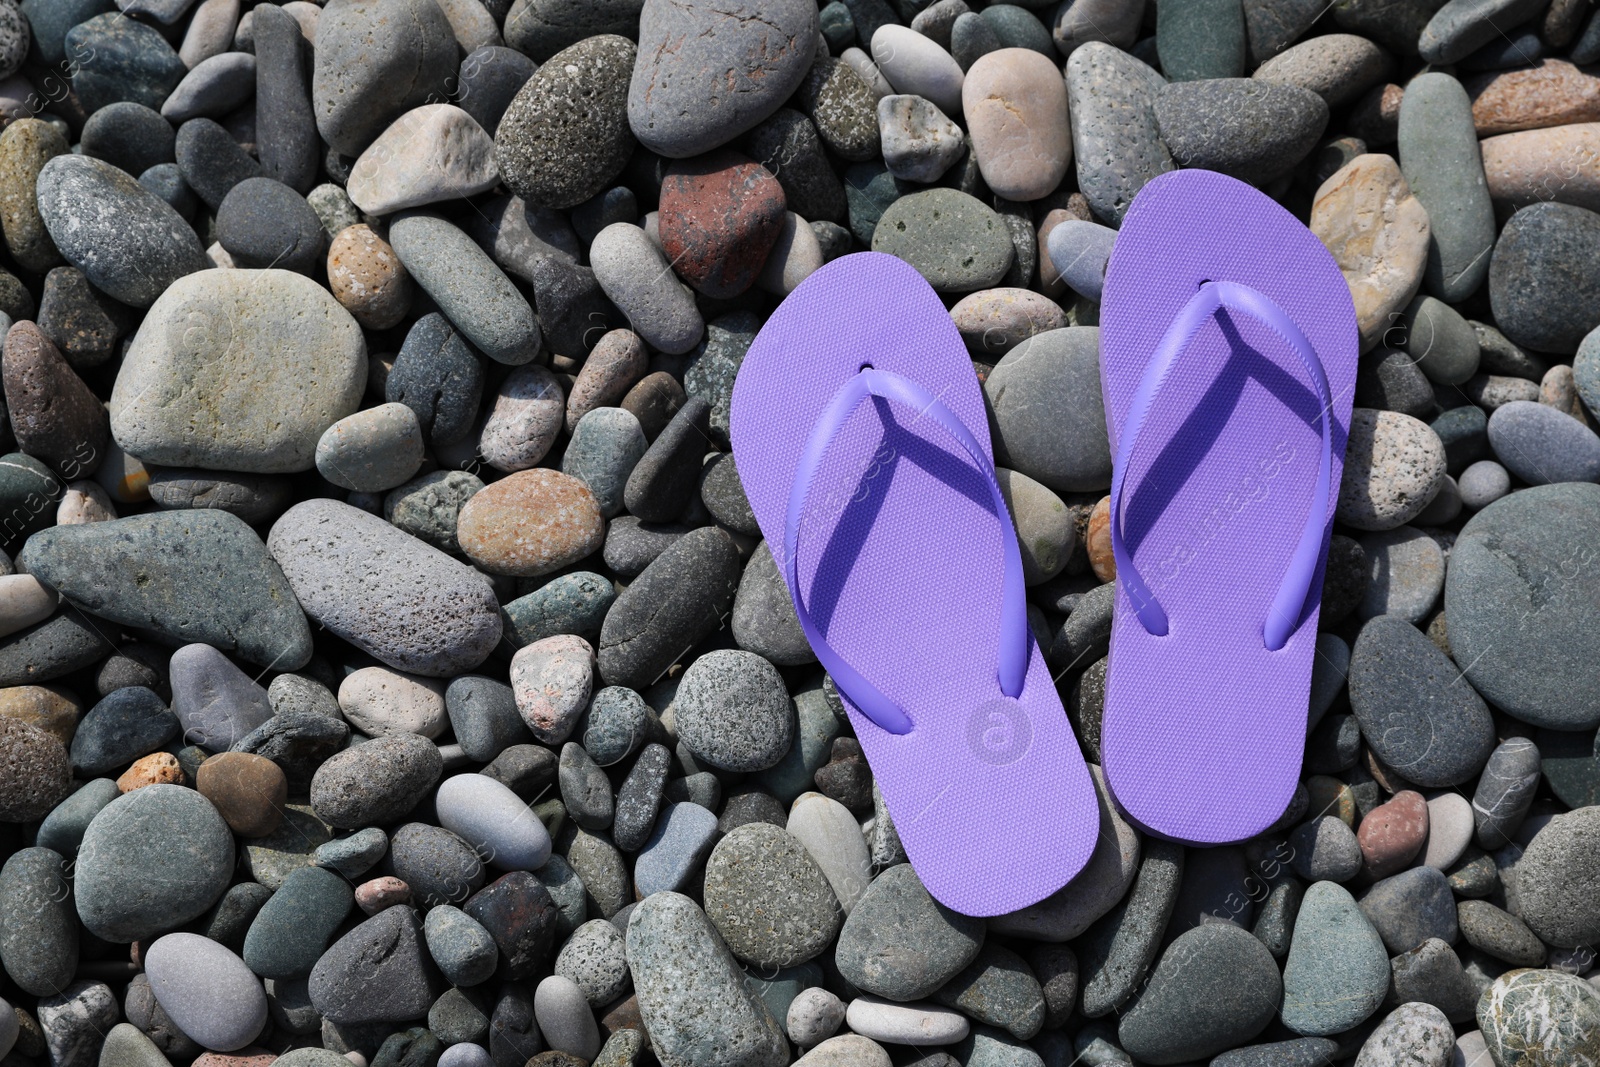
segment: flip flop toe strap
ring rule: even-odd
[[[1251,287],[1228,281],[1205,282],[1174,318],[1144,371],[1120,434],[1112,487],[1110,532],[1118,579],[1145,630],[1155,637],[1168,634],[1169,618],[1134,564],[1123,533],[1122,500],[1129,463],[1154,400],[1176,362],[1219,309],[1249,315],[1277,333],[1302,364],[1313,385],[1319,404],[1320,452],[1317,481],[1302,532],[1263,624],[1263,642],[1270,651],[1282,649],[1296,628],[1317,571],[1330,505],[1333,403],[1326,373],[1319,356],[1291,317],[1274,301]]]
[[[816,655],[841,692],[876,725],[892,734],[907,734],[913,727],[912,719],[900,705],[863,676],[834,649],[812,619],[801,596],[797,560],[799,532],[809,491],[828,449],[854,410],[871,395],[903,405],[932,420],[960,444],[987,482],[996,516],[1001,519],[1004,562],[997,674],[1003,694],[1015,698],[1021,693],[1026,678],[1030,648],[1021,554],[1010,524],[1010,515],[988,453],[949,407],[919,384],[892,372],[865,368],[842,383],[817,420],[798,462],[788,501],[781,564],[800,625]]]

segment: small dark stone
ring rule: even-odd
[[[178,720],[161,697],[148,688],[138,686],[117,689],[97,703],[80,722],[73,737],[70,753],[74,770],[86,776],[118,773],[138,758],[161,748],[178,736],[181,728]]]
[[[498,45],[483,45],[466,56],[462,61],[458,77],[455,102],[492,136],[514,97],[535,72],[536,63],[519,50]]]
[[[117,343],[133,324],[134,311],[96,290],[78,268],[64,266],[52,269],[46,277],[38,312],[37,324],[40,330],[57,348],[74,369],[81,370],[98,366],[108,361],[115,352]]]
[[[765,822],[780,827],[786,827],[788,815],[786,808],[777,798],[761,790],[747,788],[728,797],[718,824],[719,833],[727,834],[741,826],[753,822]]]
[[[425,947],[421,921],[411,906],[391,906],[356,926],[320,956],[309,978],[310,1001],[326,1020],[342,1025],[403,1022],[424,1017],[443,986]]]
[[[480,772],[507,786],[525,800],[531,800],[543,793],[556,779],[559,759],[553,751],[535,744],[515,744],[506,748]]]
[[[631,515],[622,515],[613,520],[607,530],[602,555],[605,565],[623,579],[631,579],[640,574],[663,553],[690,531],[690,527],[676,522],[645,522]]]
[[[65,51],[74,58],[73,91],[85,111],[91,114],[123,100],[157,110],[189,69],[160,32],[148,24],[130,18],[120,12],[101,14],[78,24],[65,34]]]
[[[111,104],[93,112],[83,127],[81,142],[83,154],[104,160],[132,175],[141,175],[152,166],[174,162],[175,132],[171,124],[155,110],[143,104],[125,101]]]
[[[652,443],[629,477],[624,492],[624,503],[629,513],[644,521],[669,522],[679,517],[689,505],[697,488],[702,460],[706,452],[710,426],[711,404],[699,397],[691,397],[686,401]]]
[[[455,444],[474,430],[484,386],[483,363],[467,341],[442,314],[434,312],[421,317],[411,328],[385,382],[385,399],[392,403],[404,403],[414,411],[423,430],[436,447]]]
[[[532,873],[517,871],[506,874],[476,893],[462,906],[463,910],[490,933],[501,953],[497,974],[504,980],[523,981],[540,974],[549,962],[560,913],[548,889]]]
[[[262,172],[304,195],[315,183],[321,157],[320,140],[310,101],[309,54],[311,50],[293,16],[269,3],[253,10],[254,51],[257,59],[256,103],[256,144]]]
[[[663,791],[671,763],[671,752],[661,744],[652,742],[644,747],[617,792],[612,830],[615,845],[625,852],[637,852],[651,836],[662,801]]]
[[[307,789],[315,772],[325,761],[345,747],[350,735],[350,728],[343,720],[315,712],[286,710],[277,713],[234,744],[232,751],[255,753],[271,760],[284,770],[290,789],[299,794]]]
[[[599,671],[606,683],[640,690],[647,688],[686,651],[717,629],[735,594],[740,572],[739,555],[729,535],[717,527],[702,527],[684,536],[647,567],[611,606],[602,629],[598,653]],[[0,664],[4,663],[4,651],[0,648]]]
[[[408,885],[414,899],[430,907],[442,904],[458,905],[482,887],[486,872],[476,851],[456,834],[437,826],[413,822],[401,826],[392,833],[385,863],[386,869]]]
[[[214,211],[219,207],[230,190],[244,180],[264,174],[261,164],[244,150],[222,126],[209,118],[196,118],[185,122],[178,130],[175,142],[175,154],[181,177],[199,198]]]
[[[325,235],[321,221],[304,197],[283,183],[267,177],[245,179],[230,190],[217,210],[216,229],[218,240],[239,266],[246,268],[276,268],[310,274],[324,261]]]

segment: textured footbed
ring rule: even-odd
[[[997,915],[1032,904],[1058,889],[1080,870],[1093,850],[1099,822],[1093,785],[1048,670],[1031,636],[1028,674],[1019,699],[1004,698],[997,677],[1004,537],[1014,537],[1008,516],[997,516],[981,473],[947,432],[913,410],[873,397],[859,405],[833,441],[808,496],[797,548],[799,584],[812,617],[833,648],[912,717],[912,731],[893,736],[844,702],[912,865],[933,897],[952,909],[972,915]],[[780,554],[793,473],[816,419],[843,383],[867,364],[911,378],[950,407],[986,451],[991,444],[980,386],[955,326],[934,292],[915,270],[891,255],[862,253],[841,257],[810,276],[771,316],[743,360],[731,402],[731,439],[742,483],[767,542]]]
[[[1116,597],[1102,729],[1103,767],[1115,799],[1139,825],[1159,835],[1200,845],[1247,839],[1278,820],[1292,797],[1301,765],[1327,541],[1299,625],[1282,650],[1266,650],[1261,628],[1312,507],[1326,511],[1328,532],[1342,472],[1358,357],[1357,329],[1349,289],[1323,244],[1281,206],[1248,185],[1214,172],[1191,170],[1164,174],[1143,187],[1123,223],[1106,271],[1099,340],[1102,389],[1113,453],[1146,364],[1174,317],[1206,280],[1240,282],[1270,297],[1297,323],[1324,363],[1334,405],[1331,499],[1314,501],[1320,450],[1318,400],[1306,372],[1286,344],[1252,317],[1229,315],[1237,333],[1231,342],[1215,319],[1205,325],[1155,398],[1125,476],[1124,530],[1134,563],[1169,616],[1169,634],[1155,638],[1145,630],[1122,589]]]

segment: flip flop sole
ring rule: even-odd
[[[1321,445],[1318,399],[1299,360],[1272,329],[1244,315],[1228,316],[1237,332],[1231,341],[1215,319],[1205,324],[1155,397],[1124,478],[1123,530],[1134,561],[1171,621],[1165,637],[1147,633],[1122,587],[1116,601],[1102,729],[1102,756],[1110,789],[1131,818],[1155,834],[1200,845],[1243,840],[1279,819],[1295,790],[1303,751],[1326,543],[1299,624],[1281,650],[1266,649],[1261,628],[1312,508],[1326,509],[1331,532],[1332,500],[1314,500]],[[1263,193],[1219,173],[1193,170],[1168,173],[1145,185],[1126,217],[1107,267],[1100,321],[1102,391],[1114,453],[1146,366],[1175,316],[1207,281],[1240,283],[1270,297],[1296,323],[1322,361],[1333,400],[1331,488],[1337,495],[1352,405],[1359,342],[1349,290],[1330,254],[1311,232]]]
[[[831,646],[912,718],[911,732],[891,735],[845,699],[848,712],[913,867],[936,900],[967,915],[997,915],[1032,904],[1060,888],[1083,867],[1093,849],[1099,819],[1092,783],[1042,655],[1032,642],[1023,690],[1015,701],[1002,696],[996,672],[1005,538],[1013,536],[1008,516],[997,516],[983,475],[944,429],[915,410],[875,398],[861,404],[837,433],[809,491],[797,549],[797,573],[804,603]],[[991,444],[980,387],[955,325],[935,294],[910,265],[888,255],[862,252],[831,262],[802,283],[770,317],[743,361],[731,400],[731,435],[738,471],[767,542],[781,554],[791,485],[813,427],[840,388],[865,365],[913,380],[945,404],[986,451]]]

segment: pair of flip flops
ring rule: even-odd
[[[889,255],[846,255],[811,275],[774,313],[746,355],[732,397],[731,436],[742,482],[813,649],[835,682],[912,864],[934,898],[967,915],[1006,914],[1050,896],[1081,870],[1095,848],[1099,822],[1094,785],[1028,621],[1021,555],[993,463],[984,399],[962,340],[938,296],[912,268]],[[1101,317],[1101,382],[1114,461],[1111,534],[1118,578],[1101,743],[1104,777],[1120,808],[1146,831],[1197,845],[1241,840],[1265,829],[1284,812],[1299,776],[1322,575],[1351,409],[1358,341],[1349,291],[1330,255],[1306,228],[1258,190],[1209,171],[1179,171],[1149,182],[1127,215],[1106,270]]]

